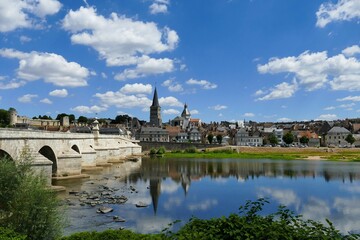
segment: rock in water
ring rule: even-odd
[[[113,208],[107,207],[99,207],[97,212],[100,213],[101,213],[105,214],[113,211]]]
[[[138,203],[134,205],[139,208],[146,207],[149,205],[147,204],[142,202],[138,202]]]

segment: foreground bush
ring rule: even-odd
[[[29,157],[17,161],[16,165],[14,161],[7,159],[0,159],[0,225],[5,228],[11,229],[17,233],[24,235],[29,239],[34,239],[38,240],[45,239],[55,239],[61,236],[62,224],[62,219],[59,210],[59,201],[56,196],[47,186],[44,178],[33,173],[30,167]]]
[[[268,201],[264,199],[260,199],[254,202],[249,201],[239,209],[239,214],[232,214],[227,217],[215,218],[208,220],[204,220],[196,218],[191,218],[188,223],[177,232],[174,233],[167,229],[160,234],[149,234],[147,235],[134,233],[127,230],[110,230],[103,232],[89,232],[79,233],[60,239],[63,240],[96,240],[105,239],[109,240],[128,239],[176,239],[180,240],[184,239],[230,239],[249,239],[260,240],[297,239],[301,240],[306,239],[320,239],[327,240],[346,239],[350,240],[355,239],[360,239],[360,235],[351,234],[347,235],[342,235],[339,231],[335,229],[331,222],[327,221],[327,226],[321,223],[311,220],[304,220],[299,216],[293,215],[295,214],[281,205],[276,213],[265,216],[259,215],[263,207]]]

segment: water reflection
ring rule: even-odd
[[[76,199],[65,193],[61,196],[72,203],[68,208],[68,213],[71,225],[66,229],[66,233],[88,230],[103,230],[122,226],[144,233],[160,231],[170,223],[176,220],[182,220],[186,221],[192,216],[203,218],[218,217],[236,212],[239,206],[249,199],[254,200],[260,197],[270,197],[271,204],[264,213],[274,212],[279,203],[285,205],[298,214],[302,214],[306,218],[323,221],[327,218],[334,222],[336,227],[344,232],[353,231],[360,232],[360,207],[357,203],[360,199],[360,163],[348,163],[317,161],[286,161],[264,160],[214,159],[171,159],[167,160],[161,159],[144,159],[138,162],[129,162],[104,169],[100,172],[90,173],[90,179],[80,181],[64,182],[58,183],[66,186],[68,190],[87,191],[99,192],[99,185],[119,189],[113,194],[124,195],[129,199],[124,205],[113,205],[114,212],[106,216],[97,214],[92,207],[80,206]],[[110,220],[112,215],[119,215],[127,221],[121,225]],[[140,201],[150,205],[148,208],[138,209],[134,205]],[[131,186],[135,188],[136,192],[129,190]]]

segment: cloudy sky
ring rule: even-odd
[[[188,104],[193,118],[199,118],[206,122],[227,120],[280,121],[321,119],[327,120],[360,117],[360,0],[157,0],[0,0],[0,109],[16,108],[19,114],[31,117],[45,114],[54,117],[59,113],[70,113],[78,116],[115,118],[117,114],[127,114],[149,121],[149,108],[155,86],[158,92],[164,122],[180,114],[184,103]]]

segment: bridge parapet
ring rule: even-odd
[[[111,160],[122,159],[133,155],[137,155],[141,154],[141,147],[137,141],[118,135],[99,135],[95,136],[89,133],[52,132],[39,130],[7,129],[0,128],[0,155],[7,155],[16,161],[21,157],[21,152],[24,148],[28,147],[31,151],[35,164],[40,167],[41,163],[49,176],[51,171],[52,176],[65,176],[81,174],[81,168],[85,166],[92,166],[101,165]]]

